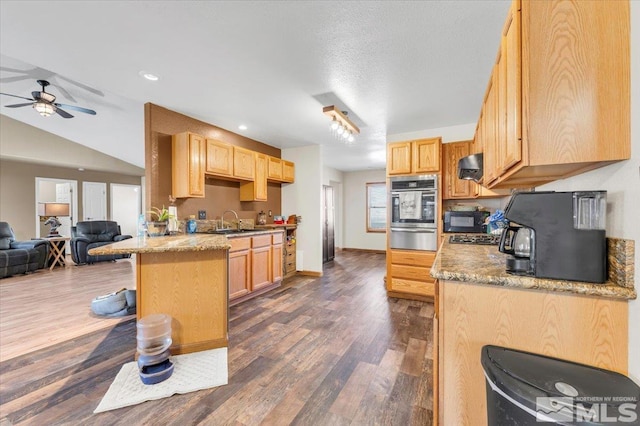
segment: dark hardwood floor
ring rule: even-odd
[[[384,289],[385,255],[343,250],[332,263],[325,264],[324,276],[320,278],[297,276],[287,281],[282,287],[230,309],[229,384],[218,388],[185,394],[98,414],[92,413],[123,364],[133,360],[136,342],[135,319],[129,319],[29,353],[24,353],[0,363],[0,426],[28,424],[39,425],[258,425],[430,425],[432,413],[432,304],[387,298]],[[72,273],[83,274],[82,267]]]

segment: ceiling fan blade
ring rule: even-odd
[[[56,105],[56,113],[60,115],[61,117],[66,118],[73,118],[74,116],[63,110],[59,108],[57,104]]]
[[[31,76],[27,75],[23,75],[25,76],[16,76],[10,77],[0,78],[0,82],[5,83],[7,83],[19,81],[27,79],[31,79]],[[5,70],[3,67],[2,70]]]
[[[27,98],[22,96],[14,95],[6,93],[0,93],[0,95],[3,95],[10,96],[14,97],[31,101],[33,101],[36,99]]]
[[[33,102],[30,102],[28,103],[15,104],[9,105],[5,105],[5,107],[11,108],[15,108],[20,107],[29,106],[33,105]]]
[[[57,107],[64,107],[64,108],[73,110],[93,115],[96,115],[96,112],[93,110],[77,106],[64,104],[55,103],[54,105]]]

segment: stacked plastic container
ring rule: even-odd
[[[170,355],[170,347],[172,342],[171,335],[171,316],[164,314],[154,314],[144,317],[137,321],[137,348],[139,356],[137,362],[138,364],[140,377],[143,383],[149,385],[159,383],[167,379],[172,375],[174,367],[172,363],[169,359]]]

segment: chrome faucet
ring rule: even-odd
[[[224,229],[224,215],[229,212],[233,213],[235,217],[238,230],[240,229],[240,221],[239,221],[237,212],[233,210],[227,210],[221,215],[220,229]]]

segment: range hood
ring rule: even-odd
[[[464,157],[461,158],[458,163],[458,179],[472,180],[478,182],[482,178],[483,174],[483,153],[478,153],[480,154],[475,154]]]

